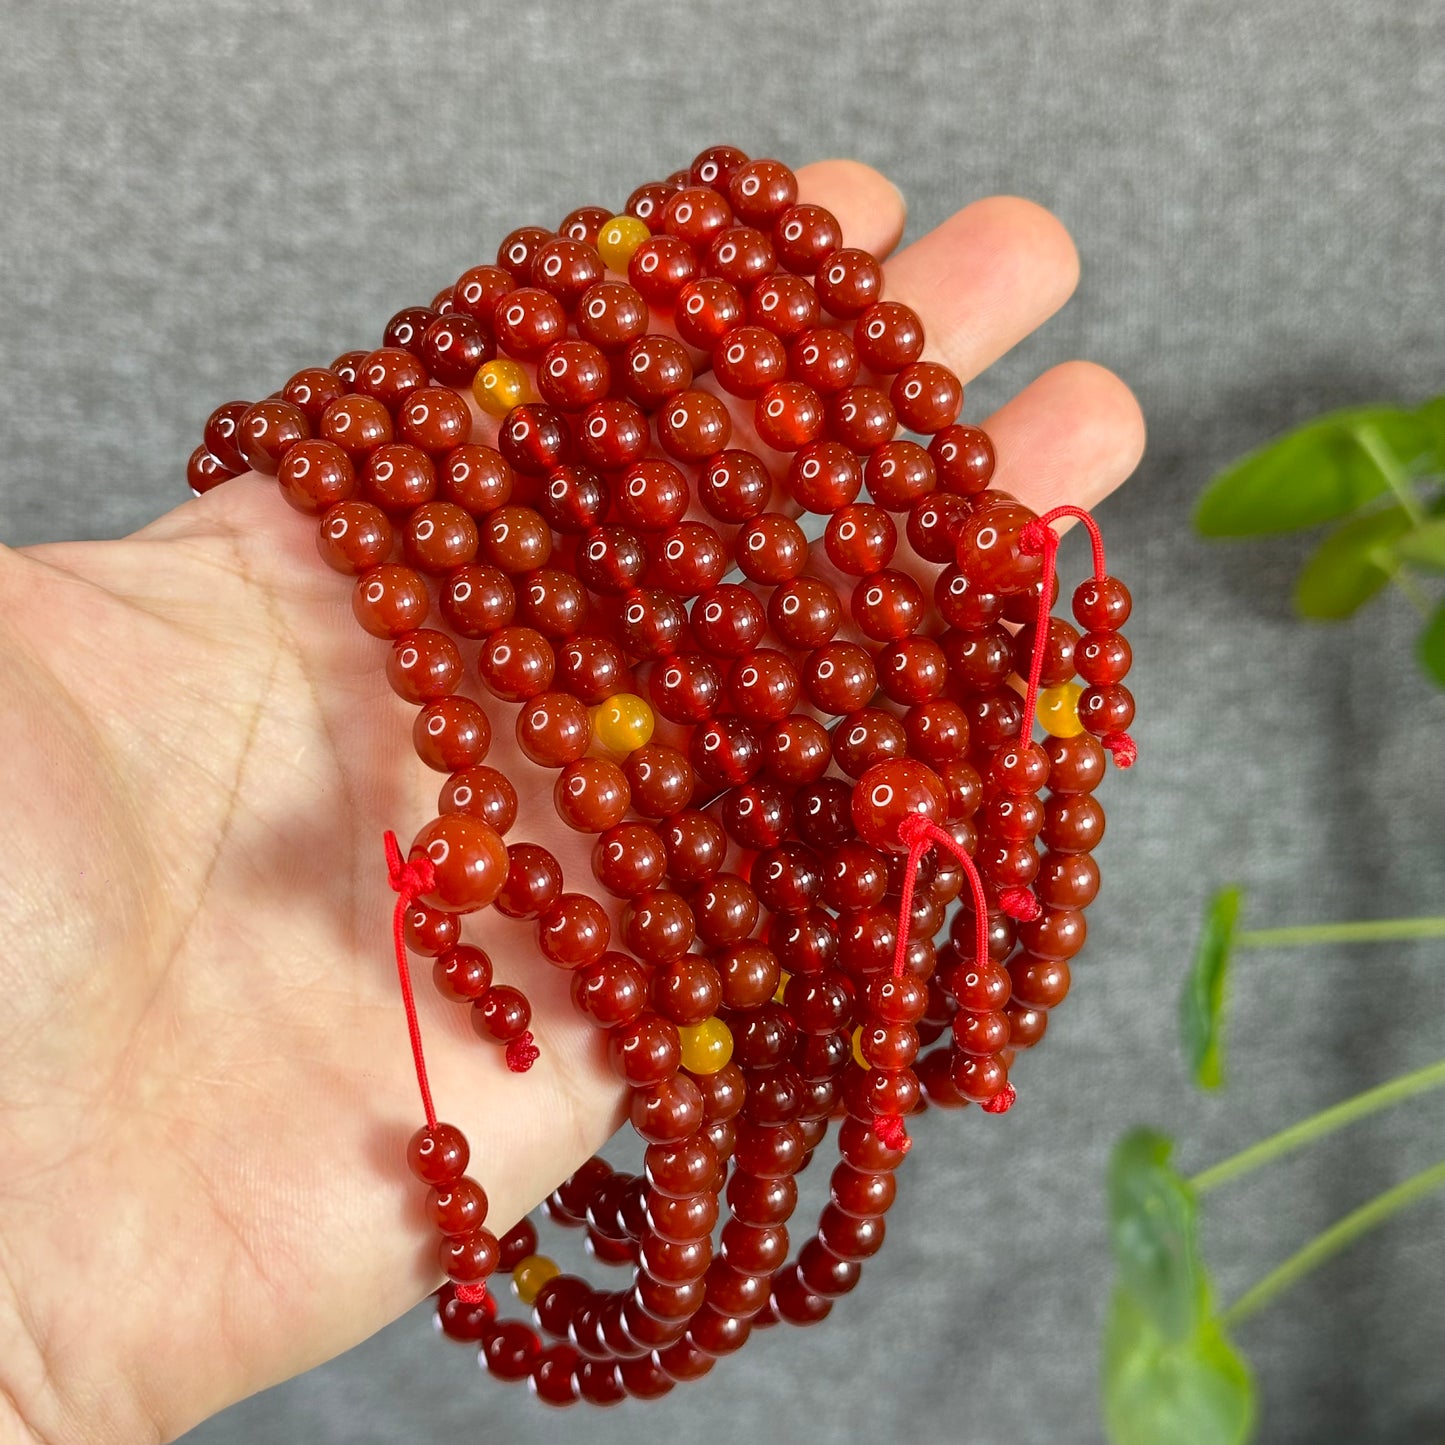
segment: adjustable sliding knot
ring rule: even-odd
[[[409,904],[435,886],[435,867],[429,855],[421,853],[413,860],[403,859],[395,833],[389,829],[383,834],[390,887],[400,895],[402,903]]]
[[[873,1122],[874,1130],[880,1140],[888,1147],[906,1154],[911,1147],[912,1142],[907,1133],[902,1117],[896,1114],[884,1114],[876,1116]]]
[[[535,1044],[531,1031],[525,1031],[508,1043],[505,1050],[505,1059],[507,1066],[512,1072],[521,1073],[528,1071],[541,1053]]]
[[[900,840],[909,846],[910,850],[920,844],[926,845],[926,840],[930,840],[936,826],[922,812],[910,812],[898,826],[898,835]]]
[[[1023,887],[1015,885],[1003,890],[999,898],[1000,910],[1017,921],[1029,922],[1038,918],[1042,911],[1040,903],[1031,891]]]
[[[1110,752],[1117,767],[1126,769],[1133,766],[1137,759],[1137,746],[1129,734],[1125,732],[1109,733],[1101,739],[1102,746]]]

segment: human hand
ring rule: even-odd
[[[401,1155],[420,1118],[390,956],[383,828],[403,837],[433,812],[438,783],[404,746],[411,712],[380,683],[381,647],[351,621],[348,585],[315,559],[312,522],[281,506],[270,478],[240,476],[121,541],[0,550],[0,787],[10,823],[0,841],[4,1068],[0,1073],[0,1440],[169,1440],[228,1403],[334,1356],[372,1333],[437,1286],[433,1233]],[[438,1111],[466,1132],[499,1235],[578,1165],[619,1125],[626,1090],[601,1059],[598,1034],[573,1011],[565,974],[536,964],[531,926],[486,910],[468,920],[468,935],[530,996],[541,1061],[523,1077],[475,1039],[464,1012],[423,996],[422,1017]],[[1058,221],[1024,200],[978,201],[888,261],[887,294],[921,313],[933,354],[967,381],[1042,324],[1070,295],[1076,256]],[[1144,436],[1136,404],[1123,383],[1095,366],[1073,362],[1042,375],[984,423],[997,446],[997,482],[1034,507],[1098,503],[1134,469]],[[835,211],[850,245],[889,254],[902,232],[902,201],[878,174],[848,161],[800,171],[802,195]],[[546,838],[575,888],[590,878],[590,839],[557,836],[549,776],[518,758],[509,727],[498,725],[490,762],[517,778],[522,808],[514,836]]]

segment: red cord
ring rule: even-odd
[[[533,1041],[533,1034],[529,1031],[526,1031],[508,1043],[505,1050],[505,1058],[507,1066],[512,1072],[523,1073],[529,1070],[541,1053]]]
[[[384,838],[390,886],[398,893],[393,915],[393,933],[398,974],[408,1026],[417,1079],[428,1127],[435,1129],[437,1120],[428,1080],[405,940],[406,912],[419,896],[430,891],[435,882],[434,864],[424,853],[414,861],[403,860],[394,831],[386,830]]]

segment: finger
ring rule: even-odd
[[[1043,373],[983,423],[994,444],[997,457],[993,485],[1010,492],[1040,513],[1065,502],[1091,509],[1118,487],[1136,468],[1145,446],[1145,426],[1138,402],[1126,384],[1106,368],[1084,361],[1071,361]]]
[[[1078,282],[1078,254],[1066,229],[1050,212],[1032,202],[1017,197],[993,197],[972,203],[898,254],[886,266],[885,296],[911,306],[923,319],[930,355],[953,369],[966,383],[1052,316],[1068,299]]]
[[[865,250],[881,260],[892,252],[902,235],[906,219],[906,206],[901,192],[881,173],[857,161],[840,159],[819,162],[801,168],[797,173],[800,200],[822,206],[831,211],[840,223],[845,245]]]

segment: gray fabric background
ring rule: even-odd
[[[1302,544],[1209,548],[1190,537],[1187,507],[1212,469],[1274,431],[1329,406],[1445,390],[1441,281],[1445,196],[1445,13],[1436,0],[1072,0],[891,0],[785,3],[223,3],[3,0],[0,15],[0,537],[9,543],[122,534],[184,497],[183,463],[212,404],[268,391],[295,368],[372,337],[400,303],[424,300],[517,224],[625,194],[718,138],[793,161],[852,153],[889,171],[909,197],[914,236],[975,195],[1014,190],[1053,206],[1078,238],[1085,279],[1067,311],[969,391],[975,417],[1057,359],[1084,354],[1114,367],[1138,390],[1151,425],[1151,449],[1136,481],[1103,511],[1113,557],[1134,586],[1140,767],[1109,784],[1104,896],[1069,1005],[1022,1072],[1028,1102],[1006,1120],[930,1115],[903,1178],[887,1248],[821,1329],[772,1332],[658,1405],[558,1415],[480,1376],[466,1352],[435,1342],[423,1308],[332,1365],[236,1407],[188,1436],[195,1445],[424,1439],[921,1441],[1067,1445],[1096,1439],[1096,1341],[1109,1287],[1101,1179],[1111,1141],[1140,1119],[1177,1131],[1186,1170],[1443,1050],[1441,949],[1421,946],[1245,956],[1234,991],[1232,1089],[1202,1101],[1184,1084],[1175,1037],[1175,1001],[1203,898],[1221,880],[1248,880],[1252,922],[1404,915],[1441,904],[1444,704],[1411,671],[1409,610],[1388,598],[1346,628],[1311,631],[1287,617],[1288,583]],[[1445,1211],[1435,1199],[1336,1262],[1242,1330],[1263,1386],[1262,1440],[1408,1444],[1445,1439]],[[1441,1154],[1436,1100],[1368,1125],[1208,1201],[1205,1238],[1227,1299],[1334,1217]]]

